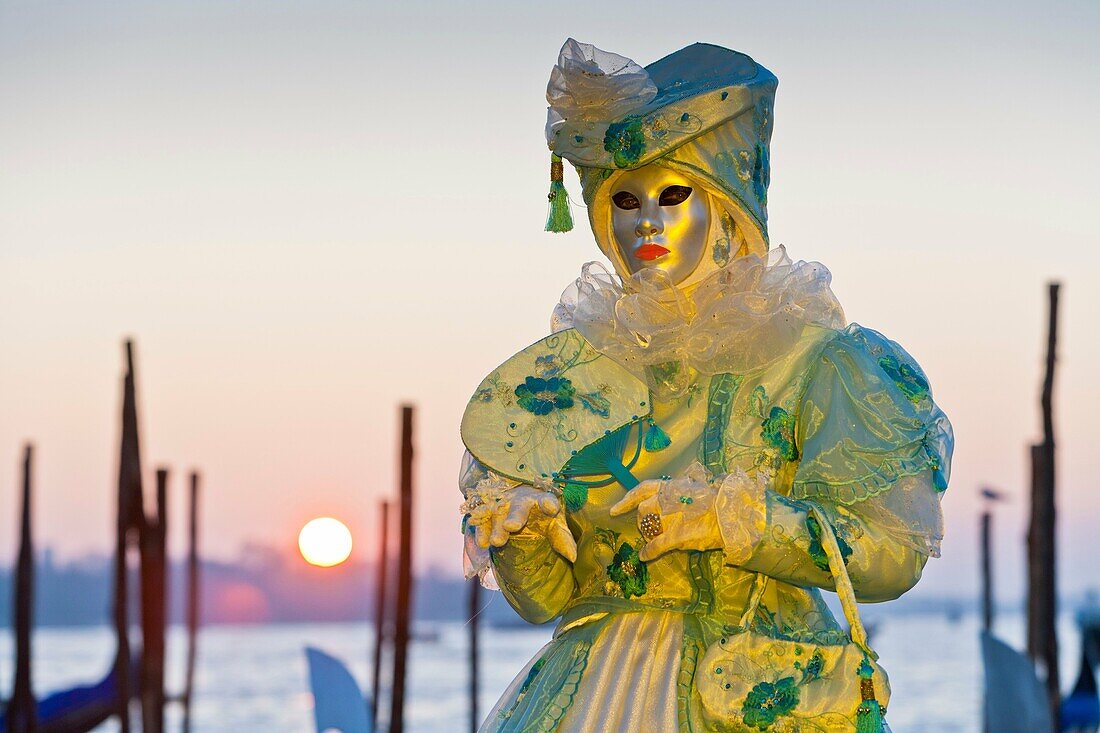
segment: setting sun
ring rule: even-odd
[[[352,547],[352,537],[348,527],[338,520],[330,517],[321,517],[309,521],[299,533],[298,543],[301,554],[308,563],[321,567],[330,567],[342,563],[349,557]]]

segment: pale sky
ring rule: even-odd
[[[824,261],[849,318],[898,339],[923,365],[958,435],[943,559],[931,563],[918,592],[964,592],[976,586],[977,486],[988,483],[1014,495],[998,516],[1000,590],[1010,595],[1021,588],[1028,443],[1037,439],[1046,281],[1065,282],[1057,402],[1063,588],[1100,586],[1096,533],[1099,522],[1100,346],[1093,318],[1100,313],[1100,218],[1095,171],[1100,170],[1100,5],[1094,2],[755,3],[429,2],[104,2],[74,2],[0,2],[0,469],[0,562],[13,556],[18,461],[25,438],[38,444],[37,539],[67,557],[111,550],[122,337],[137,338],[145,464],[175,468],[173,547],[182,548],[182,471],[197,465],[205,473],[204,550],[229,559],[249,540],[291,549],[299,526],[315,515],[334,515],[350,523],[362,558],[374,553],[375,503],[394,489],[397,409],[403,399],[419,405],[417,563],[459,572],[458,423],[469,394],[489,369],[547,332],[551,307],[585,261],[599,257],[588,230],[546,235],[545,83],[560,46],[568,35],[646,63],[697,40],[744,50],[779,76],[770,198],[771,238],[797,258]]]

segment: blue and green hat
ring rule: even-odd
[[[547,88],[549,106],[546,137],[552,156],[552,179],[560,185],[562,159],[570,161],[578,171],[593,227],[598,239],[608,213],[591,205],[600,189],[619,172],[655,163],[696,178],[724,203],[741,228],[752,250],[767,250],[767,190],[770,176],[769,147],[772,130],[772,107],[778,80],[772,73],[745,54],[710,44],[694,43],[643,68],[627,58],[569,39],[563,46]]]

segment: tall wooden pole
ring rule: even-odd
[[[407,658],[407,649],[409,640],[412,591],[412,522],[413,500],[413,425],[414,407],[405,404],[401,409],[400,483],[400,525],[397,591],[397,608],[394,627],[394,662],[391,698],[390,733],[404,733],[403,720]]]
[[[479,686],[479,614],[480,578],[476,576],[470,580],[468,602],[469,660],[469,706],[470,716],[469,727],[470,733],[477,733],[481,721],[478,708]]]
[[[37,709],[32,687],[31,666],[31,639],[33,619],[33,573],[34,553],[31,520],[33,446],[25,445],[22,472],[22,497],[20,539],[17,561],[14,603],[14,612],[16,651],[13,691],[5,713],[7,733],[34,733],[37,729]]]
[[[1055,442],[1052,404],[1056,361],[1059,283],[1051,283],[1048,287],[1049,306],[1048,333],[1044,377],[1040,402],[1042,411],[1043,441],[1031,448],[1032,470],[1032,510],[1028,536],[1029,593],[1028,598],[1028,652],[1045,671],[1054,731],[1060,730],[1060,694],[1056,624],[1057,605],[1056,564]]]
[[[165,699],[164,678],[168,590],[166,546],[167,511],[167,470],[162,468],[156,471],[156,515],[150,518],[143,517],[140,529],[140,558],[142,634],[141,675],[140,692],[142,707],[142,733],[163,733]]]
[[[131,655],[129,637],[127,554],[130,533],[143,519],[140,454],[136,402],[135,373],[132,341],[126,340],[125,347],[127,369],[124,382],[118,492],[118,517],[116,539],[114,617],[117,641],[115,671],[118,687],[118,714],[121,733],[130,733],[129,702],[131,698]]]
[[[372,688],[370,707],[371,730],[377,730],[379,698],[381,690],[381,664],[383,647],[385,642],[386,611],[388,590],[387,586],[388,550],[389,502],[384,500],[380,502],[380,540],[376,586],[375,591],[375,611]]]
[[[199,476],[198,472],[192,472],[190,476],[189,509],[189,543],[187,567],[187,583],[188,589],[186,619],[188,641],[183,699],[184,707],[182,733],[191,733],[191,713],[197,650],[197,634],[199,622],[199,564],[197,544],[198,540],[198,510]]]
[[[992,512],[987,508],[981,515],[981,564],[982,586],[982,607],[983,629],[988,632],[992,630],[994,617],[993,602],[992,559],[992,542],[991,538]]]

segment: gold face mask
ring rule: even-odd
[[[711,222],[711,206],[709,196],[698,184],[676,171],[656,165],[647,165],[637,169],[622,172],[607,188],[610,198],[611,232],[620,262],[633,274],[645,268],[660,269],[667,273],[674,284],[681,284],[693,274],[708,251]]]

